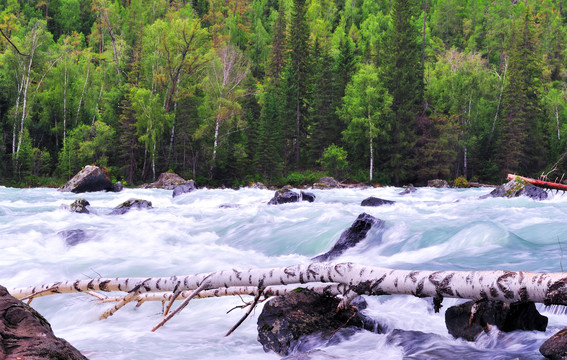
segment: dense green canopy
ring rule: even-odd
[[[566,171],[567,96],[567,10],[559,0],[243,0],[151,0],[0,0],[0,182],[15,186],[52,184],[65,181],[83,166],[94,163],[108,168],[113,178],[133,184],[151,181],[158,173],[170,170],[203,184],[232,186],[260,180],[271,184],[312,182],[322,175],[334,175],[345,181],[401,185],[409,183],[420,184],[435,177],[450,180],[460,177],[485,182],[499,182],[508,171],[534,177],[544,173],[554,180]]]

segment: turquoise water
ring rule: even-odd
[[[392,187],[368,189],[311,190],[317,197],[315,202],[267,206],[273,191],[252,189],[230,190],[201,190],[173,199],[169,190],[128,189],[120,193],[94,193],[84,194],[60,193],[53,189],[16,189],[0,187],[0,284],[8,288],[42,284],[62,280],[135,276],[140,277],[182,275],[220,270],[275,267],[308,262],[311,257],[327,251],[360,213],[366,212],[385,221],[386,227],[381,233],[371,232],[365,241],[335,260],[400,269],[420,269],[561,271],[567,268],[567,195],[557,194],[540,203],[527,198],[478,200],[479,196],[486,194],[492,189],[442,189],[422,188],[410,195],[397,195],[402,189]],[[150,330],[160,321],[161,303],[146,303],[138,308],[130,304],[107,320],[97,319],[109,305],[96,303],[96,299],[83,294],[45,296],[33,301],[32,306],[47,318],[57,335],[66,339],[91,359],[279,359],[277,355],[265,352],[257,341],[256,322],[259,308],[229,338],[223,336],[243,314],[242,310],[225,313],[243,301],[239,298],[195,300],[179,315],[153,334]],[[453,339],[446,331],[443,310],[462,301],[447,298],[440,314],[434,314],[430,299],[420,299],[408,296],[369,297],[367,313],[390,328],[412,331],[398,335],[361,332],[337,344],[316,343],[316,349],[300,359],[376,359],[440,359],[543,359],[538,350],[542,342],[567,324],[567,315],[540,309],[551,320],[547,331],[501,334],[497,330],[482,335],[473,343]],[[111,209],[131,197],[152,201],[154,210],[134,211],[121,216],[107,216]],[[86,198],[91,204],[91,215],[75,214],[60,208],[80,197]],[[84,230],[88,241],[69,247],[58,231]],[[373,208],[359,206],[360,202],[369,195],[396,201],[396,205]]]

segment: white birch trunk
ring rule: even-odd
[[[87,66],[87,72],[86,77],[82,91],[80,99],[78,106],[75,122],[75,127],[78,123],[79,116],[80,114],[81,104],[82,104],[85,91],[88,82],[90,70],[90,62]]]
[[[122,299],[122,305],[116,305],[106,312],[110,315],[126,303],[133,300],[140,294],[151,292],[176,292],[196,289],[200,287],[204,290],[223,289],[231,287],[253,286],[264,289],[269,286],[330,283],[343,285],[342,293],[353,293],[364,295],[404,294],[420,297],[434,297],[440,300],[445,297],[478,300],[496,300],[508,302],[534,302],[547,304],[567,305],[567,273],[540,273],[498,270],[490,271],[460,271],[400,270],[368,266],[350,263],[313,263],[277,268],[220,271],[208,274],[200,274],[181,276],[139,278],[103,278],[83,280],[65,281],[10,290],[11,295],[17,298],[36,297],[60,293],[71,293],[93,291],[120,291],[129,293]]]
[[[368,113],[369,127],[369,140],[370,160],[369,179],[369,183],[372,183],[373,179],[373,173],[374,157],[373,152],[372,125],[371,120],[370,113]]]
[[[64,82],[63,109],[63,143],[65,143],[66,136],[67,104],[67,93],[68,73],[67,60],[65,57],[64,66]]]
[[[18,156],[20,149],[23,136],[24,128],[24,122],[27,116],[27,94],[29,86],[33,61],[34,54],[37,47],[37,31],[33,31],[32,43],[31,47],[30,58],[29,64],[27,68],[27,74],[25,80],[23,98],[22,111],[21,122],[20,126],[19,133],[18,143],[16,151],[16,157]]]

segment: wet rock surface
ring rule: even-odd
[[[149,201],[141,199],[130,199],[115,207],[109,215],[122,215],[134,209],[140,210],[151,209],[153,204]]]
[[[78,173],[64,185],[57,190],[64,192],[82,193],[86,192],[109,191],[115,191],[114,185],[113,185],[109,175],[100,167],[92,165],[88,165]]]
[[[505,197],[510,198],[521,196],[527,196],[534,200],[540,201],[547,199],[548,195],[546,191],[541,188],[528,183],[520,179],[513,179],[507,183],[500,186],[495,189],[488,194],[481,197],[481,199],[501,197]]]
[[[332,296],[321,295],[306,289],[301,289],[295,292],[272,298],[265,305],[262,312],[258,318],[258,341],[262,344],[265,351],[273,351],[281,355],[288,355],[292,350],[304,352],[308,351],[319,341],[313,342],[307,337],[312,336],[317,339],[330,339],[338,330],[347,329],[351,331],[365,329],[376,332],[382,332],[381,326],[371,319],[361,315],[360,310],[366,307],[366,303],[361,297],[354,300],[353,305],[359,309],[358,313],[353,308],[337,311],[340,300]]]
[[[448,308],[445,315],[445,320],[447,328],[450,334],[457,338],[461,338],[468,341],[474,341],[481,332],[490,330],[490,326],[497,326],[500,331],[507,332],[518,330],[531,330],[545,331],[548,322],[548,318],[540,314],[537,310],[534,303],[530,302],[524,303],[507,303],[499,301],[470,301],[459,305]]]
[[[355,246],[366,237],[368,233],[372,228],[379,229],[385,226],[385,222],[366,213],[361,213],[349,228],[342,233],[339,239],[329,251],[312,259],[313,261],[318,262],[328,261],[334,259],[344,253],[346,250]]]
[[[543,343],[539,349],[540,353],[548,359],[557,360],[562,360],[567,359],[567,327],[554,334],[554,335],[550,338]]]
[[[49,323],[38,313],[32,308],[11,296],[5,287],[0,286],[0,359],[13,360],[19,359],[26,360],[82,360],[87,358],[65,340],[55,336]]]
[[[173,190],[172,196],[175,197],[192,192],[196,190],[197,190],[194,181],[191,180],[181,185],[177,185]]]
[[[288,188],[283,188],[276,191],[273,198],[268,202],[268,205],[276,205],[288,203],[298,202],[300,199],[300,194],[291,190]]]
[[[375,206],[390,205],[395,204],[395,201],[387,200],[371,196],[371,197],[365,199],[361,202],[361,206],[372,206],[377,207]]]

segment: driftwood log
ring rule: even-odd
[[[148,300],[169,301],[164,319],[154,330],[158,328],[187,305],[188,301],[195,297],[247,294],[254,295],[256,299],[285,293],[296,287],[309,285],[316,292],[343,295],[341,306],[346,308],[357,295],[373,295],[402,294],[420,297],[433,297],[436,310],[440,308],[444,297],[478,300],[495,300],[507,302],[533,302],[537,303],[567,305],[567,273],[539,273],[519,271],[454,271],[400,270],[368,266],[351,263],[313,263],[279,268],[239,270],[234,269],[205,274],[165,277],[102,278],[86,280],[63,281],[9,290],[14,297],[25,300],[53,294],[87,292],[98,297],[103,301],[114,301],[113,305],[102,314],[101,319],[110,316],[131,301],[141,303]],[[185,302],[174,312],[167,314],[174,300],[185,298]],[[126,294],[109,298],[96,292],[122,292]]]

